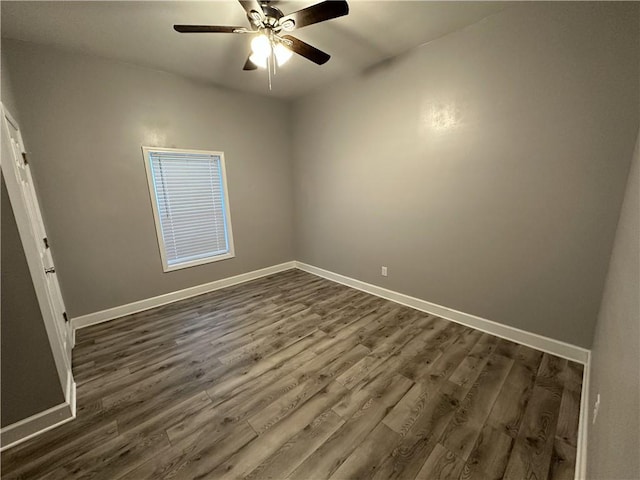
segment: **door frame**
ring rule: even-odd
[[[66,403],[70,407],[72,416],[75,417],[75,384],[72,373],[71,349],[73,341],[69,326],[65,326],[61,332],[49,301],[45,274],[41,265],[40,254],[36,242],[41,240],[33,235],[39,229],[32,225],[20,178],[20,173],[17,168],[11,144],[11,135],[8,122],[15,128],[21,154],[26,152],[22,138],[19,125],[0,101],[2,148],[2,154],[0,158],[0,165],[5,181],[7,191],[17,224],[19,234],[24,250],[36,295],[40,308],[59,379]]]

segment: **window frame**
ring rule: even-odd
[[[152,205],[152,210],[160,255],[164,272],[169,272],[182,269],[229,259],[235,257],[235,253],[232,226],[224,152],[192,149],[158,147],[142,146],[143,157],[147,179],[147,184]],[[157,197],[151,164],[150,152],[158,152],[208,155],[220,157],[220,168],[222,179],[222,186],[224,197],[224,212],[225,228],[228,245],[228,252],[223,254],[198,259],[172,265],[168,264],[166,249],[159,212]]]

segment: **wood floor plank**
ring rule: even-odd
[[[369,384],[364,385],[360,388],[352,389],[344,396],[342,400],[331,408],[344,419],[348,419],[354,414],[370,399],[374,399],[379,403],[388,407],[393,407],[407,392],[413,386],[413,382],[399,374],[385,378],[384,381],[375,381]]]
[[[263,311],[269,312],[278,306],[268,299],[261,301],[257,299],[255,294],[246,294],[239,301],[232,301],[233,295],[226,299],[219,298],[216,302],[219,307],[218,311],[199,311],[197,299],[192,306],[187,303],[180,309],[179,305],[184,302],[179,302],[170,309],[162,307],[156,310],[145,312],[94,327],[92,329],[112,324],[117,326],[120,321],[124,320],[127,324],[127,329],[121,328],[108,330],[92,336],[92,340],[87,341],[85,331],[79,331],[78,348],[78,354],[107,350],[116,344],[128,347],[134,345],[155,342],[169,331],[177,338],[195,329],[220,329],[229,324],[236,324],[242,319],[244,314],[252,314],[246,320],[250,320]],[[145,319],[153,316],[156,328],[152,328]],[[136,332],[133,336],[127,334],[127,331]]]
[[[154,456],[150,459],[134,469],[118,477],[119,479],[138,480],[146,480],[166,478],[174,471],[179,468],[186,454],[177,448],[171,447]]]
[[[137,427],[121,434],[116,437],[97,446],[51,473],[45,478],[81,478],[110,479],[112,474],[105,470],[102,466],[107,465],[121,472],[126,472],[133,469],[158,453],[171,447],[164,428],[177,422],[210,405],[210,400],[206,393],[202,392],[170,408],[158,411],[155,416]]]
[[[60,468],[96,447],[116,437],[118,433],[116,421],[112,421],[97,428],[87,435],[78,437],[66,443],[61,443],[58,448],[46,451],[43,455],[37,456],[30,453],[23,461],[21,456],[17,455],[6,465],[3,458],[2,471],[2,478],[14,480],[23,480],[37,478],[49,471]]]
[[[536,376],[528,367],[516,361],[513,365],[495,402],[487,422],[495,428],[499,429],[513,438],[517,436],[523,416],[530,398],[533,389]]]
[[[549,476],[549,480],[574,480],[575,476],[576,454],[576,448],[573,446],[568,444],[561,439],[556,437],[553,448]]]
[[[210,343],[212,349],[216,351],[220,360],[224,363],[233,363],[234,355],[250,353],[260,346],[261,342],[270,341],[275,341],[279,335],[285,335],[288,331],[300,326],[316,328],[315,327],[320,316],[311,313],[306,309],[292,315],[286,313],[280,314],[274,318],[266,318],[264,324],[260,323],[259,328],[255,328],[252,324],[248,333],[246,329],[241,329]]]
[[[502,431],[486,423],[480,433],[466,463],[465,475],[469,478],[477,478],[500,479],[503,477],[512,447],[514,440],[508,435]]]
[[[284,479],[339,428],[344,424],[344,420],[332,410],[326,410],[289,440],[245,477],[245,479]]]
[[[443,353],[439,348],[442,344],[438,343],[438,347],[433,346],[429,348],[423,344],[424,337],[422,337],[403,345],[399,348],[394,350],[378,364],[365,374],[357,384],[351,388],[355,390],[365,388],[371,391],[377,391],[388,382],[390,381],[391,377],[397,373],[412,381],[417,381],[426,375],[426,373]],[[434,338],[431,330],[424,335],[432,338],[434,342],[440,342],[445,335],[439,335]]]
[[[418,372],[414,379],[417,382],[435,385],[444,380],[448,380],[452,374],[471,351],[482,336],[482,332],[476,330],[466,329],[459,329],[455,337],[449,346],[443,350],[441,355],[437,356],[429,367]]]
[[[77,419],[1,452],[2,479],[158,479],[285,478],[311,480],[332,478],[423,479],[453,478],[478,479],[545,477],[564,480],[574,474],[583,366],[365,293],[297,270],[291,270],[78,330],[72,364],[77,383]]]
[[[425,461],[438,443],[439,439],[449,423],[459,405],[459,401],[450,393],[441,391],[436,395],[432,395],[422,410],[420,415],[393,450],[385,456],[381,457],[372,477],[379,480],[388,479],[396,479],[415,478],[422,468]],[[462,388],[454,384],[449,383],[455,389]]]
[[[266,407],[248,419],[249,424],[260,434],[266,431],[283,418],[292,413],[295,409],[324,388],[338,375],[369,352],[366,347],[359,345],[343,354],[328,365],[322,365],[300,375],[308,380],[303,381]],[[319,358],[308,364],[315,364]]]
[[[383,312],[395,307],[378,298],[374,297],[370,297],[359,302],[352,302],[339,308],[335,309],[323,316],[322,321],[318,324],[318,328],[328,334],[334,333],[340,330],[354,322],[376,312]]]
[[[577,445],[577,437],[579,421],[580,399],[580,392],[575,390],[571,385],[565,385],[563,392],[560,406],[558,422],[556,434],[562,441],[575,448]]]
[[[154,417],[158,410],[165,410],[174,406],[182,399],[189,397],[212,382],[216,370],[207,371],[202,367],[192,372],[168,377],[150,385],[145,384],[143,389],[135,389],[136,395],[127,396],[122,400],[104,407],[106,411],[111,413],[117,419],[120,432],[128,430]]]
[[[431,321],[429,317],[420,315],[408,320],[404,322],[404,325],[397,325],[393,319],[391,325],[392,331],[385,335],[385,339],[379,343],[368,342],[363,344],[372,349],[371,353],[350,368],[338,377],[337,381],[346,387],[352,389],[357,385],[374,370],[387,360],[390,356],[397,352],[402,348],[425,328]]]
[[[458,367],[452,374],[449,380],[461,386],[472,384],[481,372],[493,351],[497,347],[498,339],[488,334],[483,334],[478,342],[474,346],[470,353],[464,359]]]
[[[91,415],[85,415],[40,435],[2,452],[2,460],[0,465],[3,477],[8,471],[34,461],[44,455],[59,451],[60,448],[67,444],[89,442],[89,436],[95,431],[104,431],[103,428],[111,424],[117,420],[103,410],[99,411]],[[110,431],[107,427],[106,431]]]
[[[312,320],[301,324],[293,326],[287,329],[284,328],[274,332],[272,338],[266,337],[260,338],[240,347],[229,353],[218,357],[219,361],[226,365],[233,365],[248,359],[265,358],[271,354],[291,345],[303,338],[317,331],[317,330]]]
[[[430,454],[422,468],[418,473],[414,480],[457,480],[460,476],[464,463],[454,454],[438,443]]]
[[[526,367],[536,375],[542,358],[543,352],[533,349],[524,345],[520,345],[517,351],[516,356],[516,361]]]
[[[303,364],[313,357],[314,353],[307,348],[318,341],[314,337],[308,336],[264,359],[258,358],[222,373],[215,383],[207,389],[207,393],[214,399],[239,386],[255,379],[270,370],[277,369],[281,369],[289,371],[294,369],[301,363]],[[285,363],[290,359],[295,359],[286,364]]]
[[[258,437],[244,447],[211,473],[212,478],[228,479],[246,476],[270,456],[274,454],[284,443],[291,438],[301,429],[312,423],[315,418],[337,401],[345,392],[345,388],[336,382],[332,382],[293,412],[293,413]]]
[[[136,467],[166,448],[171,447],[164,431],[156,431],[150,434],[128,434],[119,436],[105,443],[76,459],[52,471],[43,477],[47,480],[84,479],[111,479],[113,475],[112,471],[126,472]]]
[[[388,407],[370,397],[356,413],[351,416],[340,428],[297,468],[287,478],[305,480],[310,478],[321,479],[327,479],[333,474],[352,452],[376,426],[383,419]]]
[[[178,446],[169,448],[120,478],[129,480],[186,479],[202,479],[211,478],[212,473],[218,466],[251,442],[258,436],[246,422],[241,422],[228,429],[211,431],[212,429],[205,427],[191,438],[183,440]]]
[[[508,480],[518,480],[524,478],[546,478],[550,468],[556,428],[560,404],[560,397],[544,386],[536,386],[534,389],[507,465],[504,478]]]
[[[567,360],[562,358],[556,357],[548,353],[544,353],[536,376],[535,385],[546,389],[551,392],[554,396],[561,397],[564,387],[563,377],[565,374],[565,370],[567,367]]]
[[[512,367],[514,361],[500,355],[493,355],[487,362],[485,367],[457,410],[453,420],[443,434],[440,443],[464,461],[468,459],[470,453],[474,446],[484,424],[490,413],[496,399],[508,374]]]
[[[268,389],[260,385],[256,388],[261,391],[252,390],[246,390],[224,402],[206,408],[166,428],[167,435],[172,445],[178,445],[184,439],[205,428],[210,436],[215,432],[229,432],[235,424],[246,423],[246,418],[250,413],[267,405],[282,391],[286,391],[290,384],[296,385],[297,381],[285,374],[269,385]],[[267,382],[275,378],[272,374],[280,372],[270,372],[265,375]],[[215,433],[216,439],[219,434]]]
[[[515,360],[517,356],[518,352],[520,346],[518,344],[505,339],[499,339],[495,352],[495,353],[506,357]]]
[[[381,421],[372,431],[358,446],[332,475],[330,479],[334,480],[343,479],[356,479],[369,480],[376,472],[377,462],[380,456],[392,450],[394,446],[399,442],[400,435],[393,431],[383,423]]]
[[[91,381],[95,382],[105,378],[110,381],[105,382],[101,388],[95,389],[87,388],[78,393],[78,398],[88,401],[100,398],[104,408],[109,408],[139,399],[143,397],[144,392],[149,392],[154,396],[156,391],[171,383],[172,379],[187,376],[204,367],[210,369],[214,368],[221,369],[221,365],[211,353],[198,356],[197,360],[179,361],[149,365],[149,368],[133,373],[128,372],[128,368],[122,368],[110,374],[105,375]]]
[[[364,338],[379,327],[381,322],[380,317],[386,314],[395,307],[385,305],[372,309],[363,315],[357,315],[353,317],[344,320],[346,321],[333,324],[328,328],[318,328],[327,334],[327,338],[314,347],[314,352],[319,353],[330,347],[335,343],[342,341],[350,337]]]
[[[412,388],[403,396],[388,414],[384,418],[383,423],[392,430],[400,435],[404,436],[421,414],[425,407],[428,401],[431,397],[439,394],[438,390],[426,388],[423,384],[414,384]]]
[[[575,362],[568,361],[564,373],[563,371],[562,380],[565,388],[570,388],[575,391],[581,391],[583,380],[584,370],[584,366]]]

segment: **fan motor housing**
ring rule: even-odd
[[[277,8],[267,4],[263,4],[262,7],[265,16],[264,25],[270,27],[275,27],[278,23],[279,19],[284,16],[282,12]]]

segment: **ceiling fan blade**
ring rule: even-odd
[[[350,12],[347,1],[343,0],[331,0],[316,4],[284,16],[279,20],[281,25],[288,20],[294,20],[296,29],[346,15]]]
[[[252,23],[255,24],[254,20],[258,20],[252,16],[252,12],[254,11],[258,13],[260,17],[259,22],[263,21],[265,16],[262,8],[258,0],[239,0],[239,2],[243,8],[246,12],[247,16]]]
[[[174,29],[178,32],[183,33],[233,33],[239,31],[247,30],[246,27],[232,26],[217,26],[195,25],[174,25]]]
[[[249,57],[248,57],[244,65],[243,70],[248,71],[252,70],[256,70],[258,67],[251,61]]]
[[[287,45],[287,48],[300,55],[319,65],[326,63],[330,59],[330,55],[290,35],[285,35],[281,37],[290,41],[292,45]]]

